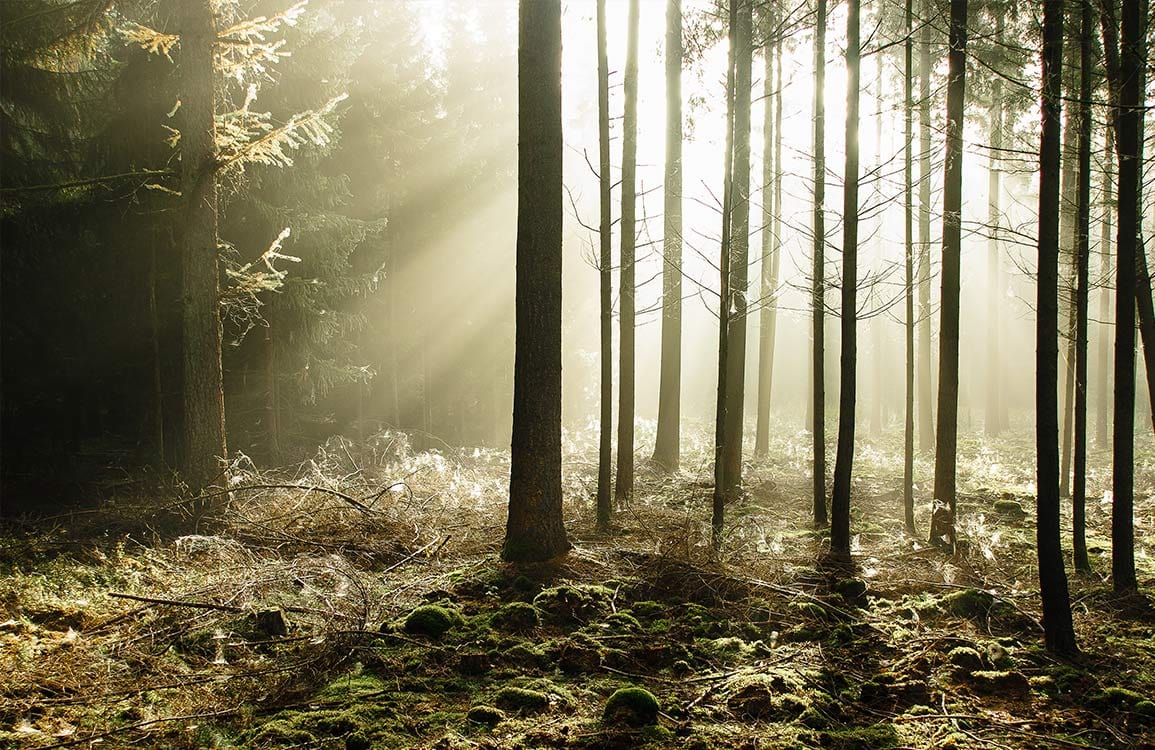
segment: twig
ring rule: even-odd
[[[68,747],[91,742],[118,734],[162,723],[211,718],[230,715],[239,712],[240,708],[230,708],[216,711],[163,718],[144,721],[111,730],[98,734],[75,739],[51,745],[45,746],[42,750],[52,750],[56,748]]]
[[[252,609],[235,605],[167,599],[162,598],[146,597],[118,592],[108,592],[108,596],[116,598],[142,602],[153,605],[163,605],[243,613],[252,611]],[[360,619],[356,617],[337,612],[320,610],[310,608],[291,606],[282,606],[278,608],[288,612],[321,615],[346,619]]]

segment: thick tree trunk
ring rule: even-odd
[[[825,401],[825,210],[825,111],[824,94],[825,78],[826,0],[817,0],[814,55],[813,118],[814,127],[813,198],[812,304],[812,390],[813,480],[812,493],[814,522],[816,526],[825,526],[828,521],[826,502]]]
[[[1093,0],[1083,0],[1081,4],[1080,31],[1079,97],[1076,105],[1078,129],[1078,171],[1076,197],[1076,289],[1074,447],[1074,472],[1072,489],[1074,566],[1077,571],[1090,572],[1085,534],[1086,475],[1087,467],[1087,399],[1089,287],[1091,152],[1093,129],[1091,106],[1093,88],[1093,70],[1092,41],[1094,30]]]
[[[623,125],[622,198],[620,249],[620,315],[619,414],[615,500],[621,505],[627,505],[632,497],[634,480],[635,358],[635,283],[637,111],[639,0],[629,0],[627,43],[627,59],[624,80],[625,99]]]
[[[163,372],[163,365],[161,357],[160,330],[161,326],[157,300],[158,273],[157,256],[158,233],[154,232],[153,242],[149,254],[148,292],[150,362],[152,394],[152,420],[154,468],[162,471],[167,464],[166,455]]]
[[[612,225],[609,123],[609,99],[606,6],[606,0],[597,0],[597,17],[599,168],[600,221],[599,230],[600,249],[599,258],[600,326],[600,386],[599,453],[597,499],[597,527],[603,531],[609,530],[612,518],[612,397]]]
[[[218,268],[218,212],[216,174],[217,149],[215,139],[215,68],[216,22],[210,0],[188,0],[180,4],[182,27],[181,39],[182,103],[183,124],[181,135],[182,190],[184,198],[182,235],[180,243],[182,278],[182,320],[185,453],[181,475],[192,490],[199,491],[221,479],[227,452],[225,434],[221,349],[222,334],[219,307]]]
[[[733,192],[732,196],[730,281],[732,310],[728,356],[725,453],[724,451],[726,492],[735,492],[742,484],[742,466],[745,401],[745,375],[749,273],[750,159],[752,52],[752,15],[751,0],[733,0],[738,6],[736,37],[734,123]]]
[[[1069,656],[1078,652],[1073,629],[1066,575],[1064,571],[1060,537],[1057,391],[1059,238],[1058,234],[1060,150],[1060,112],[1063,30],[1062,0],[1044,0],[1043,82],[1038,257],[1036,382],[1037,509],[1037,546],[1046,648],[1053,653]]]
[[[518,66],[519,110],[517,264],[516,293],[516,342],[509,514],[502,558],[512,562],[539,561],[552,558],[570,549],[562,517],[561,454],[562,171],[561,0],[536,0],[520,4]]]
[[[672,471],[678,470],[680,456],[680,420],[682,325],[682,111],[681,66],[683,54],[681,0],[668,0],[665,58],[666,76],[666,154],[664,196],[664,242],[660,393],[654,461]]]
[[[967,0],[950,0],[949,75],[947,94],[947,146],[944,184],[943,248],[938,405],[934,489],[934,506],[930,537],[931,543],[953,551],[956,540],[956,474],[959,356],[961,225],[963,158],[963,127],[967,30]]]
[[[857,288],[859,157],[858,137],[860,92],[860,0],[848,0],[846,64],[847,68],[847,102],[845,126],[845,174],[843,209],[843,258],[841,324],[841,370],[839,425],[831,504],[831,554],[839,558],[850,558],[850,500],[855,428],[857,357]]]
[[[904,48],[904,169],[905,319],[905,358],[904,472],[903,498],[905,529],[908,535],[915,536],[913,481],[914,445],[915,330],[916,326],[914,300],[913,184],[913,0],[906,0],[905,13],[906,38]]]
[[[739,0],[731,0],[729,11],[729,54],[726,89],[727,103],[723,199],[722,211],[723,219],[719,262],[720,276],[718,317],[719,321],[718,378],[716,400],[714,480],[712,499],[712,548],[716,551],[721,548],[724,525],[727,481],[725,464],[728,357],[730,330],[730,289],[732,221],[733,167],[735,108],[736,93],[735,76]]]
[[[762,178],[763,188],[761,278],[761,307],[759,329],[758,395],[755,452],[756,456],[766,456],[769,448],[769,428],[776,329],[776,299],[779,265],[779,243],[774,218],[779,211],[776,196],[778,182],[777,169],[781,141],[776,118],[780,118],[780,99],[776,93],[775,68],[775,56],[781,48],[780,42],[775,42],[772,49],[768,41],[763,53],[764,63],[763,173]]]
[[[919,87],[919,129],[920,133],[919,150],[919,245],[918,278],[919,311],[918,372],[918,403],[919,445],[921,451],[928,452],[934,448],[934,410],[932,380],[933,353],[932,348],[931,268],[931,192],[932,178],[931,101],[930,76],[932,65],[931,47],[932,24],[924,21],[920,36]],[[929,19],[935,7],[931,0],[924,0],[922,8],[923,19]]]

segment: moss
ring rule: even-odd
[[[516,687],[503,687],[494,694],[493,701],[496,706],[511,712],[524,713],[538,713],[549,708],[549,696],[545,693],[535,690]]]
[[[828,616],[827,610],[818,603],[810,601],[792,601],[789,606],[801,614],[819,620],[826,620]]]
[[[524,575],[517,575],[510,584],[513,590],[525,594],[529,594],[537,591],[539,587],[533,580]]]
[[[977,693],[988,695],[998,694],[1003,695],[1011,694],[1026,695],[1030,689],[1030,683],[1022,673],[1016,671],[994,670],[977,670],[971,672],[967,678],[967,684]]]
[[[386,685],[377,676],[362,672],[362,667],[359,663],[350,672],[331,681],[317,693],[317,699],[326,701],[341,700],[373,693],[379,693],[386,689]]]
[[[988,592],[972,588],[952,593],[943,598],[943,602],[947,610],[956,616],[979,620],[984,620],[994,605],[994,597]]]
[[[635,603],[631,610],[638,618],[648,620],[662,617],[666,614],[668,607],[659,602],[649,600]]]
[[[479,705],[471,708],[466,716],[467,720],[473,723],[485,725],[492,727],[495,726],[506,718],[505,712],[500,709],[486,705]]]
[[[1133,707],[1139,703],[1147,701],[1147,697],[1135,691],[1120,687],[1115,686],[1111,686],[1092,696],[1091,701],[1098,704],[1127,708]]]
[[[404,622],[403,628],[406,633],[422,635],[432,638],[439,638],[453,628],[463,624],[464,620],[457,611],[444,606],[431,604],[419,606],[409,613]]]
[[[966,646],[960,646],[951,650],[947,656],[947,660],[952,664],[968,671],[980,670],[983,666],[982,658],[979,652],[974,648]]]
[[[603,721],[610,724],[625,724],[633,726],[643,726],[656,724],[659,710],[659,704],[655,696],[643,688],[632,686],[617,690],[610,696],[605,705],[603,713]]]
[[[1026,512],[1021,503],[1013,499],[1004,499],[996,500],[993,507],[996,513],[1011,518],[1020,519],[1026,516]]]
[[[512,602],[499,609],[492,617],[491,624],[497,629],[509,632],[526,632],[539,626],[541,622],[540,613],[534,605],[523,602]]]
[[[550,621],[560,624],[579,622],[583,623],[588,621],[596,615],[608,609],[608,603],[613,595],[613,591],[603,586],[587,585],[572,586],[565,585],[542,590],[534,599],[533,603]]]
[[[1141,700],[1133,705],[1133,710],[1137,713],[1149,719],[1155,719],[1155,702],[1148,700]]]
[[[864,596],[867,590],[867,585],[864,580],[856,578],[850,578],[837,581],[831,589],[848,600],[854,600]]]
[[[832,731],[822,732],[819,736],[822,747],[832,750],[887,750],[898,747],[899,741],[899,736],[893,724],[885,723],[880,723],[864,727],[856,727]]]
[[[557,661],[559,670],[567,674],[572,674],[596,672],[600,668],[602,658],[599,649],[576,643],[565,643],[560,647]]]
[[[548,660],[542,647],[523,642],[516,644],[502,652],[502,657],[507,662],[526,667],[540,667],[545,665]]]
[[[604,622],[611,628],[618,631],[631,632],[641,631],[642,627],[641,624],[633,615],[626,612],[620,612],[609,615]]]

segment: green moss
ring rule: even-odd
[[[473,723],[485,725],[492,727],[495,726],[506,718],[505,712],[497,708],[486,705],[479,705],[471,708],[467,714],[467,720]]]
[[[534,599],[533,604],[544,614],[546,619],[559,624],[565,624],[577,622],[586,623],[595,616],[608,609],[608,603],[613,595],[613,591],[604,586],[584,585],[573,586],[564,585],[543,590]]]
[[[988,695],[1027,694],[1030,689],[1030,683],[1022,673],[1016,671],[994,670],[977,670],[971,672],[967,678],[967,684],[977,693]]]
[[[453,628],[463,624],[464,620],[457,611],[440,605],[421,605],[409,613],[404,622],[403,629],[407,633],[427,636],[433,638],[439,638]]]
[[[617,612],[606,617],[604,622],[614,630],[627,632],[632,631],[638,631],[642,629],[641,623],[632,615],[626,612]]]
[[[326,701],[339,700],[374,693],[379,693],[386,689],[386,685],[377,676],[362,672],[362,668],[359,663],[347,674],[333,680],[320,690],[316,696],[319,700]]]
[[[994,597],[988,592],[972,588],[952,593],[943,598],[943,602],[947,610],[956,616],[979,620],[984,620],[994,605]]]
[[[823,732],[819,735],[822,747],[832,750],[889,750],[898,746],[900,738],[893,724],[885,723],[880,723],[864,727],[856,727],[839,730]]]
[[[668,607],[662,603],[650,600],[635,603],[631,609],[637,618],[648,620],[665,616],[667,612]]]
[[[1133,705],[1133,710],[1137,713],[1149,719],[1155,719],[1155,702],[1148,700],[1141,700]]]
[[[856,578],[850,578],[837,581],[832,588],[835,592],[841,595],[848,600],[853,600],[862,597],[867,592],[867,585],[864,580]]]
[[[1141,702],[1148,701],[1147,697],[1135,691],[1120,687],[1115,686],[1111,686],[1092,696],[1091,701],[1095,703],[1127,708],[1132,707]]]
[[[544,651],[540,646],[522,642],[516,644],[502,652],[503,659],[511,663],[528,667],[535,667],[544,666],[548,660]]]
[[[493,701],[496,706],[511,712],[524,713],[537,713],[549,709],[549,696],[545,693],[535,690],[516,687],[503,687],[494,694]]]
[[[540,613],[534,605],[523,602],[513,602],[504,606],[495,613],[491,620],[493,627],[508,632],[526,632],[539,626],[541,622]]]
[[[966,646],[960,646],[951,650],[947,656],[947,660],[954,665],[960,667],[969,671],[980,670],[983,666],[982,658],[979,652],[974,648]]]
[[[632,726],[643,726],[656,724],[659,710],[659,704],[655,696],[643,688],[632,686],[617,690],[610,696],[605,705],[603,713],[603,721],[609,724],[626,724]]]

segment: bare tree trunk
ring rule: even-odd
[[[967,30],[967,0],[950,0],[949,76],[947,94],[947,148],[944,181],[944,208],[938,411],[935,464],[934,501],[930,542],[952,552],[955,546],[957,428],[958,408],[961,223],[963,162],[963,127]]]
[[[813,345],[812,372],[813,498],[813,517],[816,526],[824,526],[828,523],[825,493],[826,462],[825,443],[825,256],[825,106],[824,102],[827,4],[825,0],[817,0],[814,58],[813,114],[814,130],[813,151],[814,155],[813,172],[814,188],[813,211],[812,328]]]
[[[1076,231],[1077,217],[1076,202],[1078,125],[1074,109],[1068,106],[1062,146],[1061,217],[1060,258],[1065,252],[1069,261],[1068,282],[1061,287],[1067,314],[1062,339],[1067,343],[1063,372],[1063,399],[1060,425],[1062,442],[1060,480],[1060,496],[1069,498],[1073,439],[1073,422],[1076,348],[1075,339],[1076,313]],[[1068,102],[1077,98],[1077,83],[1073,74],[1075,57],[1068,52],[1067,64],[1069,73],[1065,76],[1064,95]]]
[[[502,559],[514,562],[551,560],[570,548],[562,518],[561,453],[562,173],[563,155],[561,68],[561,0],[536,0],[520,4],[518,65],[519,81],[518,209],[516,303],[516,342],[509,512]]]
[[[180,249],[182,273],[183,376],[185,448],[182,477],[192,490],[199,491],[220,479],[227,456],[221,356],[222,331],[219,310],[218,266],[217,149],[215,138],[215,70],[216,22],[210,0],[189,0],[181,3],[182,108],[181,155],[184,208]]]
[[[727,480],[725,463],[728,356],[730,325],[731,220],[733,183],[733,164],[736,87],[735,82],[735,69],[737,53],[738,0],[732,0],[729,9],[729,54],[726,89],[727,103],[725,154],[724,158],[723,221],[719,261],[720,277],[718,377],[716,405],[714,470],[714,483],[712,499],[712,548],[716,551],[721,548],[724,525]]]
[[[873,397],[871,401],[871,434],[880,436],[886,424],[886,405],[888,390],[883,364],[890,360],[886,353],[887,343],[883,326],[886,317],[876,311],[883,305],[878,283],[871,283],[869,295],[873,302],[869,307],[876,312],[869,318],[872,351]],[[884,56],[876,53],[874,128],[875,132],[874,149],[871,165],[874,170],[872,195],[870,201],[876,207],[883,203],[881,156],[882,150],[883,86],[884,75],[883,64]],[[875,228],[874,257],[875,271],[878,278],[883,275],[885,264],[885,245],[882,234],[885,212],[876,208],[879,217]]]
[[[620,315],[619,414],[615,500],[621,505],[627,505],[632,498],[634,479],[635,358],[635,285],[637,105],[639,1],[630,0],[628,13],[627,58],[624,81],[625,97],[623,128],[622,197],[620,251]]]
[[[1036,532],[1045,641],[1047,650],[1069,657],[1078,653],[1072,621],[1068,589],[1060,541],[1057,391],[1059,238],[1058,234],[1060,149],[1060,113],[1063,31],[1063,0],[1045,0],[1044,9],[1042,128],[1040,152],[1040,191],[1039,214],[1036,377],[1036,427],[1038,508]]]
[[[609,99],[606,9],[606,0],[597,0],[597,26],[599,138],[600,253],[599,258],[600,314],[600,388],[599,455],[597,497],[597,526],[602,531],[608,530],[612,520],[612,369],[612,224],[609,125]]]
[[[904,469],[903,492],[905,529],[908,535],[915,536],[913,483],[914,447],[915,349],[914,266],[913,217],[913,35],[913,0],[906,0],[905,11],[906,37],[904,47],[904,183],[905,305],[906,318],[905,322],[906,346],[904,441]]]
[[[858,138],[860,91],[860,0],[848,0],[846,63],[847,67],[847,101],[845,127],[845,175],[843,209],[843,263],[841,319],[841,372],[839,426],[831,505],[831,552],[834,557],[849,559],[850,555],[850,496],[853,460],[855,427],[857,356],[857,287],[859,160]]]
[[[680,455],[680,420],[682,325],[682,102],[681,80],[682,46],[682,20],[680,0],[668,0],[665,59],[666,69],[666,155],[664,201],[664,223],[663,308],[659,405],[654,462],[672,471],[678,470]]]
[[[759,332],[758,395],[755,455],[766,456],[769,448],[769,428],[776,329],[776,292],[778,284],[779,256],[778,236],[775,232],[774,217],[779,211],[775,196],[779,179],[777,175],[780,135],[776,129],[776,116],[780,117],[779,99],[775,95],[775,55],[780,49],[780,41],[772,46],[768,40],[763,52],[764,57],[763,184],[761,279],[760,297],[762,301]]]
[[[155,469],[162,470],[166,465],[164,395],[160,338],[160,322],[157,299],[158,271],[157,267],[156,246],[159,239],[154,231],[153,243],[150,249],[148,281],[149,336],[151,360],[152,392],[152,420],[154,463]]]
[[[935,437],[933,417],[934,411],[932,380],[933,351],[932,346],[931,273],[931,186],[932,182],[931,137],[931,92],[930,88],[932,25],[929,21],[936,5],[930,0],[924,0],[922,10],[924,20],[920,37],[919,89],[920,170],[919,175],[919,239],[918,284],[919,290],[918,401],[919,445],[921,452],[933,450]]]
[[[1003,92],[1002,79],[995,75],[992,82],[991,102],[991,140],[988,175],[988,229],[991,234],[988,245],[988,330],[987,395],[985,429],[987,435],[993,437],[998,435],[1002,429],[1000,397],[1001,363],[999,348],[1000,309],[1001,303],[1000,283],[1001,157],[1003,146]],[[996,22],[995,45],[1003,45],[1004,27],[1004,16],[999,12]]]
[[[1111,290],[1109,284],[1112,271],[1112,241],[1114,204],[1113,199],[1114,166],[1115,152],[1112,127],[1109,122],[1104,129],[1105,146],[1104,172],[1100,202],[1103,218],[1100,224],[1100,274],[1102,282],[1099,299],[1098,326],[1099,349],[1098,354],[1099,363],[1098,370],[1098,400],[1096,414],[1096,445],[1101,448],[1108,447],[1110,440],[1111,385],[1110,343],[1111,337]]]

